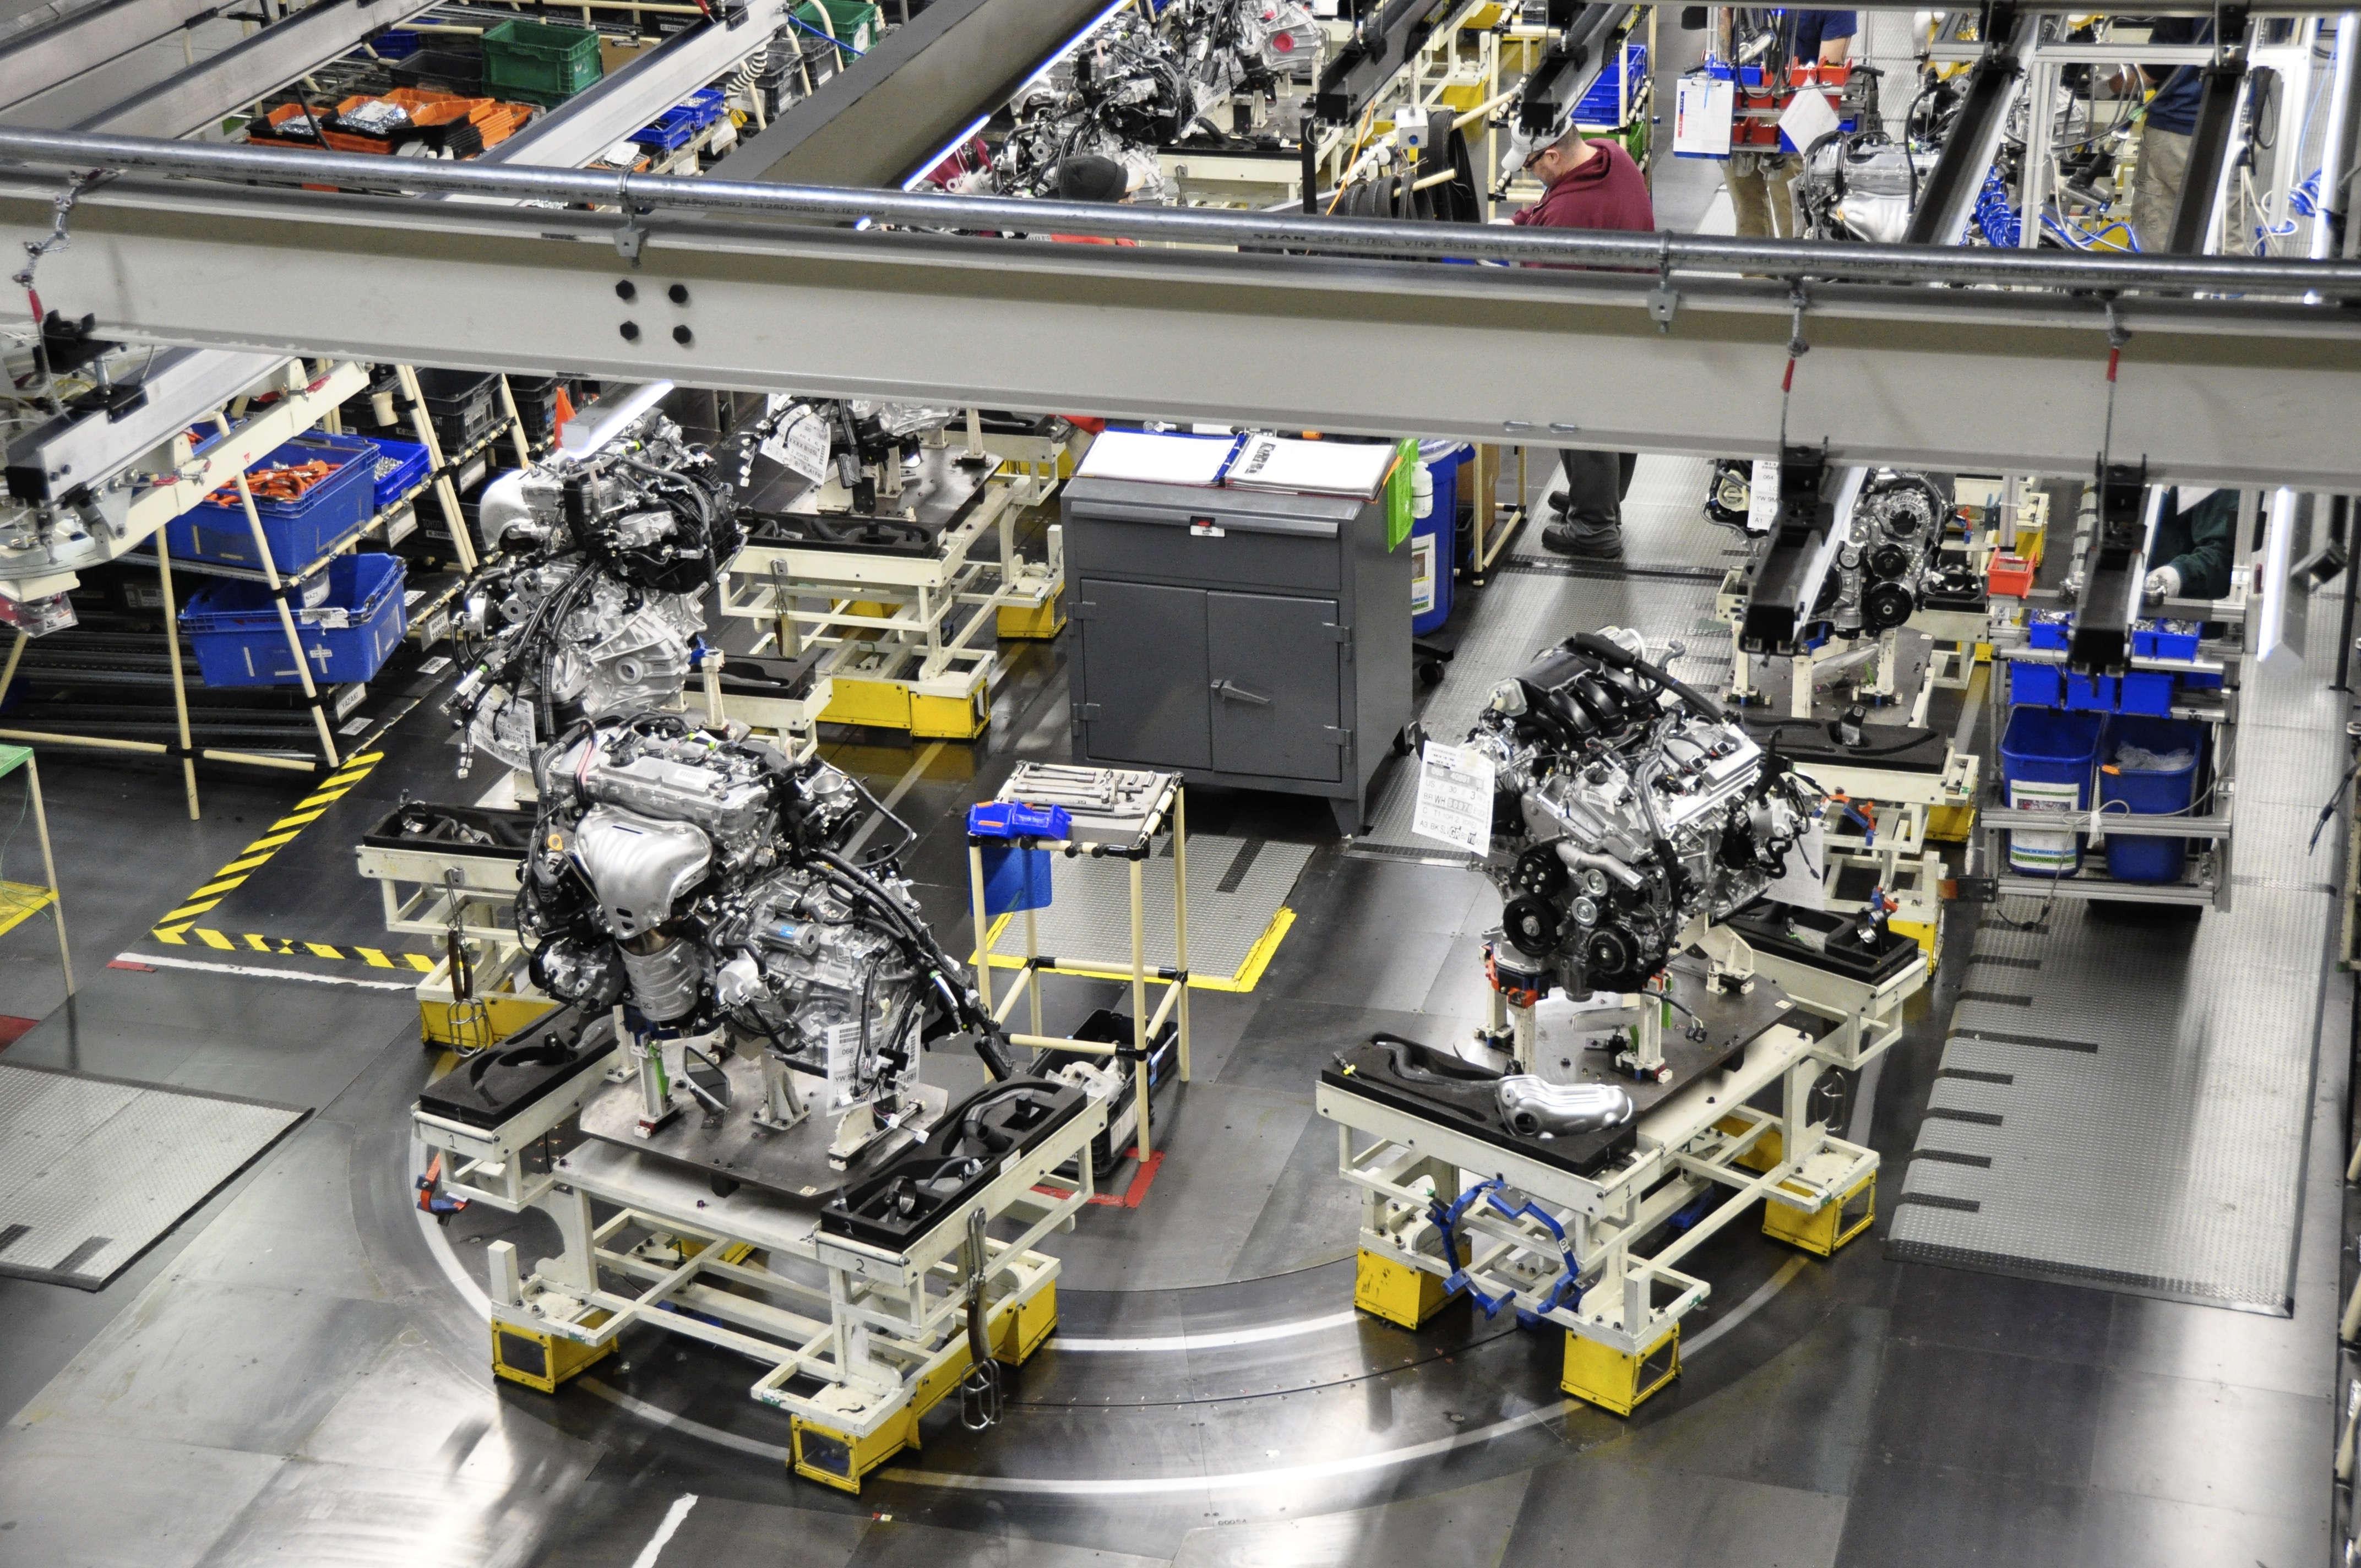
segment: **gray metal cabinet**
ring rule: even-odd
[[[1385,549],[1382,503],[1082,478],[1065,488],[1063,520],[1078,648],[1071,667],[1076,760],[1178,770],[1193,782],[1328,796],[1341,832],[1357,832],[1366,819],[1369,787],[1411,716],[1410,554]]]

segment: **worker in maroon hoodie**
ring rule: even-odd
[[[1547,188],[1541,201],[1513,214],[1517,225],[1654,233],[1655,222],[1646,180],[1622,146],[1611,140],[1588,140],[1570,126],[1559,139],[1537,149],[1525,166]],[[1637,454],[1565,449],[1559,454],[1566,488],[1549,496],[1548,507],[1557,516],[1543,532],[1543,543],[1550,550],[1578,558],[1614,560],[1622,557],[1620,504],[1631,482]]]

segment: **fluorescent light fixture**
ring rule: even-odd
[[[2301,661],[2302,650],[2288,640],[2287,598],[2292,588],[2290,581],[2297,496],[2292,488],[2282,487],[2270,493],[2263,552],[2257,560],[2255,576],[2248,588],[2256,609],[2256,655],[2259,663],[2272,664]]]

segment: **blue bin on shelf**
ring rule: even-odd
[[[2069,644],[2071,628],[2070,615],[2039,611],[2027,624],[2027,642],[2030,647],[2047,651],[2065,651]]]
[[[367,681],[374,676],[406,631],[404,565],[396,555],[370,553],[339,556],[327,565],[328,594],[323,606],[296,611],[297,630],[314,685],[321,686]],[[264,584],[216,579],[194,593],[179,618],[198,660],[203,683],[210,687],[295,685],[302,684],[274,601]]]
[[[2089,808],[2091,783],[2107,718],[2101,714],[2023,707],[2013,709],[2000,748],[2007,806],[2012,809],[2053,809],[2064,813]],[[2083,837],[2074,832],[2018,829],[2010,831],[2009,860],[2013,871],[2034,875],[2064,876],[2078,871]]]
[[[376,510],[383,510],[417,488],[427,477],[429,464],[425,447],[421,444],[375,437],[379,452],[376,466],[373,503]]]
[[[2086,675],[2068,670],[2064,674],[2064,706],[2069,709],[2103,714],[2116,711],[2119,700],[2117,677],[2107,675]]]
[[[1411,532],[1412,634],[1426,634],[1439,629],[1448,618],[1453,603],[1454,572],[1457,545],[1458,475],[1473,449],[1459,443],[1426,442],[1421,444],[1421,463],[1431,477],[1432,506],[1427,516],[1414,519]]]
[[[296,438],[268,455],[260,467],[323,460],[338,466],[329,477],[294,501],[257,499],[256,508],[273,564],[282,573],[294,573],[316,561],[333,543],[367,522],[375,513],[377,443],[364,437],[313,434]],[[234,497],[227,506],[206,500],[167,525],[166,539],[175,557],[258,569],[263,565],[241,504]]]
[[[2011,704],[2048,707],[2059,706],[2063,696],[2063,674],[2060,665],[2011,660],[2008,664]]]
[[[2167,717],[2170,711],[2174,676],[2169,672],[2147,672],[2134,670],[2120,677],[2117,707],[2119,714],[2136,716]]]
[[[2205,727],[2193,722],[2125,716],[2112,726],[2108,740],[2108,762],[2099,774],[2099,799],[2103,807],[2121,806],[2135,815],[2170,815],[2187,812],[2192,802],[2197,769],[2202,759]],[[2118,880],[2143,883],[2179,882],[2184,871],[2190,842],[2187,839],[2108,835],[2104,843],[2108,873]],[[2115,760],[2126,744],[2160,755],[2185,750],[2191,753],[2188,765],[2170,771],[2123,771]]]

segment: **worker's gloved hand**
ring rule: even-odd
[[[2181,578],[2177,568],[2168,565],[2153,569],[2146,577],[2144,587],[2146,595],[2151,598],[2167,598],[2179,597],[2182,585]]]

